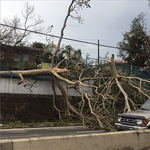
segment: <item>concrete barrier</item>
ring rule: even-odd
[[[19,77],[18,79],[4,78],[0,78],[0,82],[1,86],[0,87],[0,93],[13,94],[25,94],[42,95],[53,95],[52,85],[52,81],[50,80],[46,81],[36,80],[36,82],[33,80],[25,80],[25,83],[28,84],[33,84],[33,86],[31,90],[29,90],[29,86],[25,87],[21,84],[21,85],[16,84],[20,81]],[[68,90],[68,94],[71,96],[81,96],[81,95],[78,91],[73,88],[71,88]],[[82,89],[88,93],[88,95],[92,95],[92,89],[90,88],[81,86]],[[56,94],[58,95],[62,95],[59,89],[55,85]],[[64,88],[66,87],[66,83],[62,81],[61,82],[61,83]],[[84,83],[87,85],[90,83],[86,82]],[[91,82],[93,82],[92,80]]]
[[[1,150],[150,150],[150,130],[141,130],[139,131],[133,131],[113,132],[99,133],[95,133],[80,135],[59,136],[45,137],[41,137],[25,139],[2,140],[0,140],[0,142]]]

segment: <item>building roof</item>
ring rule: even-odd
[[[7,51],[11,50],[17,53],[31,53],[29,52],[33,53],[31,52],[35,53],[34,52],[38,53],[42,53],[43,51],[43,49],[34,48],[28,47],[14,46],[7,45],[0,43],[0,49],[1,51],[5,50],[9,50]]]

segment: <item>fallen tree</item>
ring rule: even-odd
[[[60,68],[60,65],[66,61],[67,57],[62,60],[55,66],[55,58],[57,54],[60,49],[60,45],[64,34],[64,29],[65,29],[68,17],[71,16],[71,12],[83,7],[89,7],[89,0],[82,1],[78,0],[72,0],[72,1],[68,9],[68,12],[66,17],[61,31],[61,35],[57,45],[55,47],[55,51],[52,57],[51,67],[47,69],[41,69],[18,71],[10,71],[19,76],[21,80],[18,84],[23,83],[23,86],[29,86],[25,82],[24,77],[28,77],[46,75],[51,76],[53,82],[52,86],[53,90],[53,106],[59,114],[60,120],[62,114],[70,116],[74,114],[78,116],[83,122],[83,126],[88,126],[94,128],[99,127],[108,129],[113,128],[114,119],[118,112],[125,112],[137,109],[138,105],[142,103],[148,98],[150,97],[150,92],[145,85],[145,83],[150,83],[150,81],[146,80],[136,77],[127,77],[119,75],[116,68],[114,61],[114,56],[111,57],[110,62],[110,67],[106,74],[106,68],[103,69],[99,68],[93,77],[83,77],[84,69],[79,76],[78,80],[74,81],[69,80],[65,75],[69,76],[70,72],[67,68]],[[78,106],[75,106],[70,103],[68,95],[68,88],[75,88],[81,93],[82,101],[78,103]],[[56,100],[56,93],[54,84],[58,87],[62,94],[63,102],[64,100],[64,106],[63,110],[58,109],[55,102]],[[84,86],[92,89],[92,96],[90,96],[81,88]],[[66,86],[65,88],[61,85],[60,81],[66,81]],[[9,73],[6,71],[1,71],[0,74]],[[85,84],[85,81],[88,81],[89,84]],[[76,19],[81,19],[80,17]]]

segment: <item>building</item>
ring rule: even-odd
[[[24,70],[33,69],[37,68],[37,65],[41,64],[41,60],[43,52],[43,50],[41,49],[27,47],[15,46],[10,46],[2,44],[0,44],[0,59],[1,65],[2,65],[10,70]]]

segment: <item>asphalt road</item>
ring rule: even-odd
[[[26,138],[39,137],[54,136],[71,135],[85,134],[94,133],[100,133],[105,131],[103,130],[96,130],[86,129],[82,126],[67,126],[63,127],[49,127],[33,128],[26,128],[10,129],[0,129],[0,139],[15,139]]]

